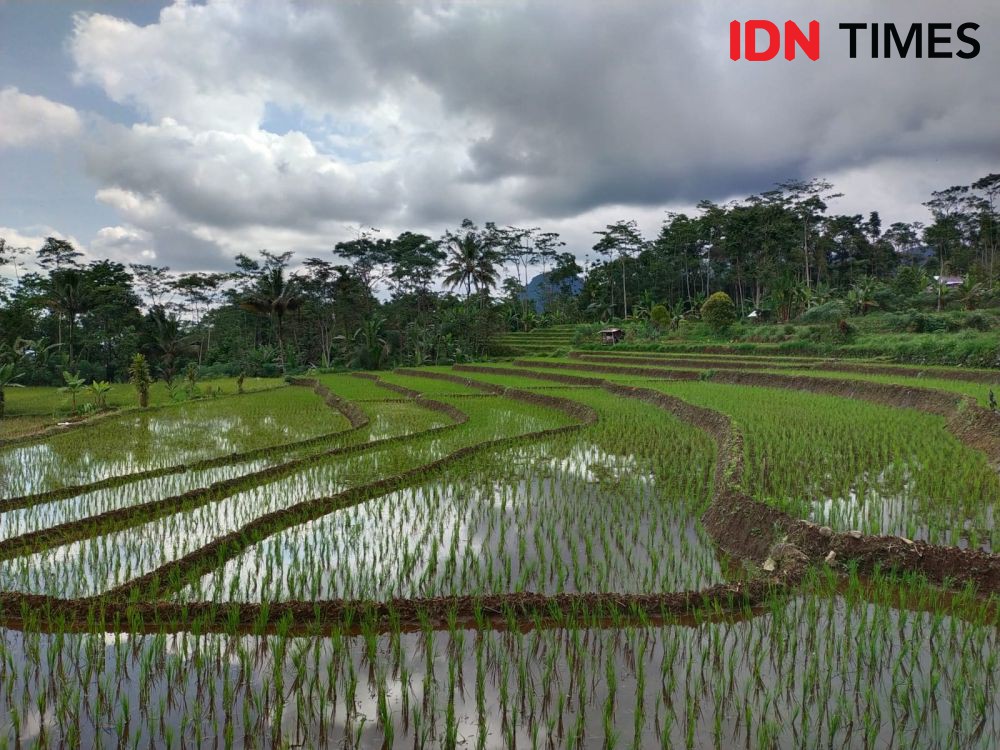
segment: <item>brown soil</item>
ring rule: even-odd
[[[64,599],[30,594],[0,593],[0,622],[6,627],[57,631],[158,633],[197,629],[202,632],[273,634],[280,625],[282,631],[298,634],[328,634],[334,623],[350,634],[449,629],[453,621],[459,628],[530,630],[535,628],[576,626],[605,627],[662,622],[694,626],[713,621],[735,621],[758,615],[770,597],[786,594],[798,581],[798,574],[783,574],[736,583],[720,584],[703,590],[654,594],[593,593],[546,595],[528,592],[475,596],[454,596],[424,599],[395,599],[382,602],[363,600],[288,601],[264,605],[249,603],[178,603],[158,601],[127,602],[122,600]]]

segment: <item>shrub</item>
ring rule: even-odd
[[[111,383],[104,381],[98,381],[94,380],[87,388],[94,400],[93,407],[100,412],[108,409],[107,399],[112,389]]]
[[[840,300],[832,300],[809,309],[799,316],[799,321],[806,324],[829,323],[835,323],[840,320],[847,317],[848,313],[846,304]]]
[[[661,304],[657,304],[652,307],[650,311],[650,320],[658,329],[663,330],[669,326],[672,318],[669,312],[665,306]]]
[[[947,321],[945,316],[921,313],[915,313],[909,318],[908,331],[916,333],[930,333],[944,331],[947,327]]]
[[[990,330],[992,326],[992,322],[986,315],[977,312],[966,315],[964,323],[965,327],[971,329],[981,331],[986,331]]]
[[[729,295],[721,291],[712,294],[701,307],[702,320],[716,333],[723,333],[736,319],[735,305]]]
[[[59,392],[69,394],[72,405],[72,412],[75,416],[78,412],[78,397],[85,387],[85,383],[84,379],[80,377],[78,373],[71,373],[67,371],[63,371],[63,376],[65,384],[63,387],[59,388]]]
[[[893,282],[893,286],[897,294],[904,297],[913,297],[919,294],[927,287],[929,280],[926,274],[920,269],[910,266],[904,266],[899,269]]]

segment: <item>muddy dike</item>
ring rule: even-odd
[[[800,581],[800,570],[735,583],[721,584],[702,590],[649,594],[586,593],[546,595],[529,592],[475,596],[452,596],[422,599],[289,601],[268,603],[177,603],[162,601],[127,602],[119,600],[67,599],[10,592],[0,593],[0,625],[14,629],[29,629],[35,632],[108,632],[149,633],[182,632],[267,635],[278,632],[323,636],[336,626],[346,634],[409,632],[458,628],[523,631],[535,629],[574,627],[617,628],[627,624],[642,626],[665,623],[697,627],[707,622],[736,622],[759,616],[773,597],[786,595]]]

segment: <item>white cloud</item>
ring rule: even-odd
[[[59,140],[77,135],[82,127],[80,117],[72,107],[52,101],[44,97],[26,94],[13,87],[0,88],[0,147],[17,147],[39,145],[50,145]]]
[[[4,226],[0,226],[0,238],[4,238],[11,249],[21,249],[26,248],[29,252],[25,254],[17,254],[17,269],[12,263],[0,267],[0,275],[9,279],[13,279],[26,272],[39,270],[34,262],[34,253],[43,246],[48,237],[69,241],[77,249],[84,253],[84,261],[95,257],[88,252],[88,248],[74,236],[65,234],[50,226],[36,226],[17,228]]]
[[[294,249],[305,255],[329,248],[355,224],[436,232],[465,218],[557,228],[581,255],[593,244],[591,232],[618,218],[636,217],[647,234],[655,234],[665,206],[690,207],[699,199],[740,198],[787,178],[827,176],[849,195],[839,210],[880,210],[885,220],[918,218],[930,190],[973,179],[1000,166],[995,122],[1000,121],[1000,98],[987,97],[1000,59],[1000,6],[958,1],[951,16],[978,20],[983,51],[977,60],[849,60],[837,46],[841,4],[828,1],[808,8],[824,28],[822,61],[755,65],[729,61],[727,45],[731,3],[582,3],[571,1],[468,3],[405,2],[314,4],[269,0],[251,5],[212,0],[204,4],[176,3],[147,27],[102,14],[77,15],[70,45],[78,83],[96,85],[113,101],[134,108],[142,122],[98,128],[87,148],[87,170],[99,183],[98,200],[117,209],[125,231],[139,233],[144,251],[175,267],[223,266],[235,252]],[[851,13],[869,20],[939,20],[931,0],[858,1]],[[804,19],[800,2],[764,0],[760,16]]]
[[[99,258],[105,258],[125,264],[134,263],[144,263],[149,264],[157,261],[157,256],[154,249],[151,235],[146,231],[129,226],[102,227],[96,234],[90,245],[91,254]]]

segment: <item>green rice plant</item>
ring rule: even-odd
[[[0,539],[82,521],[95,524],[88,537],[0,564],[0,745],[101,746],[444,746],[501,744],[539,747],[728,745],[813,747],[894,745],[991,747],[999,743],[997,600],[969,588],[947,593],[914,574],[810,569],[796,590],[768,595],[752,607],[707,607],[687,615],[599,605],[590,597],[570,611],[549,597],[547,608],[525,616],[516,604],[540,594],[663,594],[708,586],[745,573],[721,556],[698,522],[713,498],[716,446],[710,436],[652,405],[589,385],[556,383],[526,374],[464,373],[472,382],[426,379],[411,372],[392,374],[392,384],[434,396],[468,415],[461,423],[377,382],[346,376],[321,376],[339,395],[361,401],[369,422],[339,436],[323,436],[331,415],[308,390],[293,388],[165,408],[190,420],[239,418],[228,439],[275,449],[256,458],[122,482],[0,512]],[[942,417],[828,396],[710,382],[644,382],[644,386],[729,414],[745,438],[742,488],[764,501],[839,528],[914,530],[912,536],[988,547],[993,543],[992,510],[996,482],[984,460],[945,432]],[[153,460],[124,462],[112,447],[80,449],[54,437],[0,451],[20,490],[41,491],[83,478],[118,477]],[[238,483],[131,528],[101,525],[98,515],[201,491],[228,478]],[[166,467],[211,452],[208,427],[192,442],[167,419],[150,425]],[[592,423],[508,392],[482,392],[473,381],[569,399],[597,413]],[[469,619],[414,603],[438,596],[474,597]],[[89,598],[62,609],[57,599],[18,599],[16,591]],[[315,413],[320,443],[296,447]],[[353,602],[338,620],[329,614],[346,598]],[[156,585],[131,585],[160,569]],[[210,555],[187,569],[176,562]],[[498,607],[487,594],[509,594]]]

